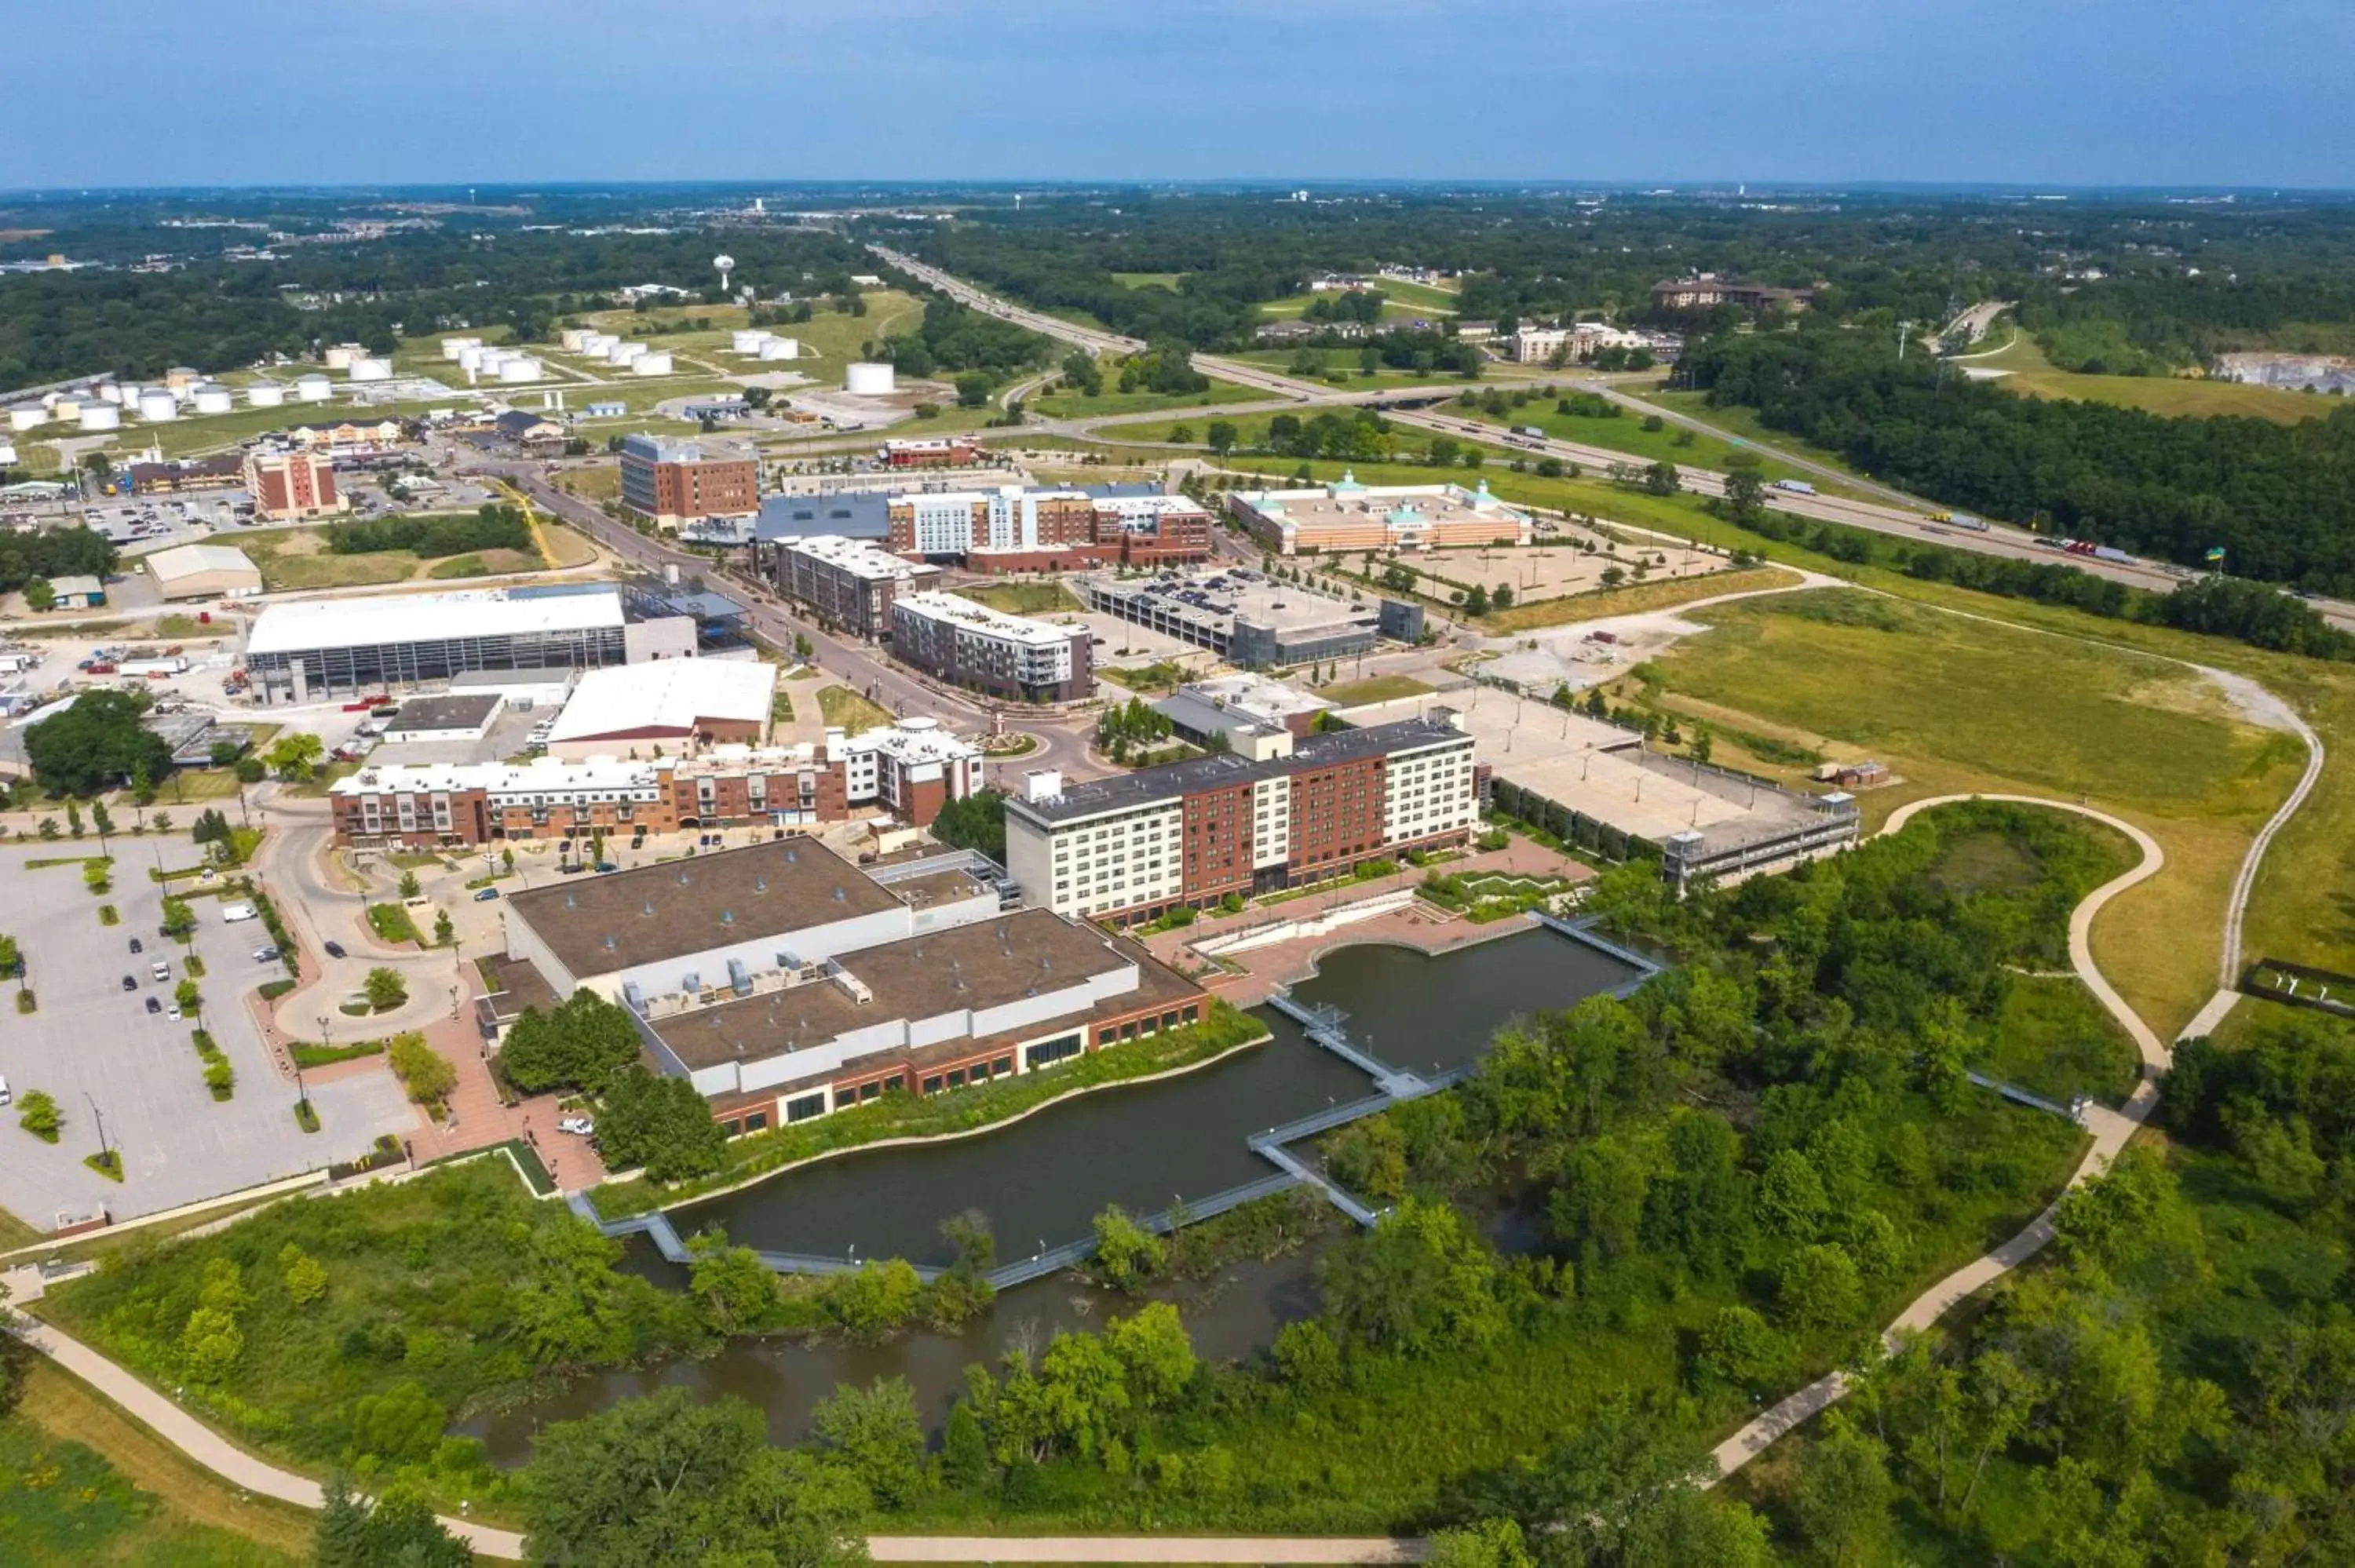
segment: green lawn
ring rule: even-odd
[[[839,726],[856,733],[893,724],[893,715],[847,686],[837,684],[821,688],[815,695],[825,724],[830,727]]]
[[[2115,1106],[2123,1103],[2139,1079],[2140,1055],[2132,1040],[2076,978],[2012,977],[2002,1015],[1986,1050],[1971,1063],[1981,1071],[2062,1104],[2081,1092]]]
[[[1824,464],[1861,482],[1869,479],[1836,453],[1761,424],[1753,409],[1738,405],[1710,407],[1706,393],[1669,391],[1660,385],[1625,387],[1620,389],[1662,408],[1700,419],[1742,441],[1770,445],[1794,456]],[[1823,482],[1818,476],[1808,476],[1814,482]]]
[[[1495,426],[1500,433],[1522,426],[1537,426],[1551,439],[1605,448],[1626,454],[1630,461],[1647,464],[1657,461],[1723,471],[1740,447],[1736,444],[1666,423],[1659,430],[1645,430],[1642,412],[1615,405],[1616,417],[1556,413],[1557,398],[1533,395],[1526,405],[1497,414],[1458,401],[1448,404],[1443,413]],[[1817,477],[1775,459],[1754,453],[1761,458],[1760,472],[1765,479]],[[1678,445],[1681,437],[1690,437],[1688,444]]]
[[[1133,289],[1157,287],[1175,291],[1180,281],[1187,274],[1177,272],[1112,272],[1111,276],[1124,288]]]
[[[1199,393],[1119,392],[1112,389],[1093,396],[1060,390],[1029,400],[1025,406],[1028,411],[1057,418],[1095,418],[1169,409],[1208,408],[1229,403],[1266,400],[1272,394],[1214,379],[1207,391]],[[1200,421],[1194,422],[1199,432]]]
[[[1437,302],[1414,302],[1391,294],[1392,285],[1384,282],[1380,290],[1387,295],[1380,318],[1381,323],[1405,322],[1456,313],[1452,298],[1429,290],[1418,291],[1432,294]],[[1331,300],[1338,297],[1333,291],[1309,291],[1261,302],[1259,306],[1262,320],[1293,319],[1303,316],[1310,305],[1318,299]],[[1413,285],[1397,285],[1402,289],[1413,289]]]
[[[964,586],[954,590],[962,596],[1007,614],[1035,616],[1082,611],[1085,607],[1072,592],[1060,581],[1050,579]]]
[[[2094,401],[2140,409],[2167,417],[2243,416],[2289,424],[2328,416],[2346,400],[2268,387],[2199,377],[2090,375],[2063,371],[2051,365],[2031,334],[2018,329],[2008,314],[1994,327],[1990,341],[1999,346],[1956,360],[1960,369],[2005,371],[1998,384],[2020,395]],[[2009,343],[2001,335],[2009,329],[2011,334]]]
[[[330,551],[325,530],[317,526],[235,532],[220,539],[243,551],[261,571],[266,590],[352,587],[422,579],[442,579],[537,569],[544,563],[527,552],[496,549],[447,557],[421,557],[410,550],[339,554]]]
[[[801,369],[821,381],[838,381],[840,364],[860,357],[862,344],[914,331],[921,321],[923,302],[903,291],[889,289],[863,293],[864,315],[820,309],[808,323],[777,324],[770,328],[777,336],[795,338],[802,346],[802,361],[762,362],[739,357],[730,352],[730,332],[746,326],[748,313],[742,306],[682,305],[641,313],[631,310],[603,312],[582,317],[584,324],[688,355],[729,375]],[[686,323],[706,318],[711,325],[698,331]],[[591,366],[591,375],[606,375],[606,368]],[[625,387],[631,378],[623,374],[619,380]],[[815,358],[819,367],[802,363]]]
[[[1341,706],[1350,706],[1422,695],[1436,689],[1425,683],[1405,675],[1384,674],[1356,681],[1340,683],[1315,688],[1315,694]]]
[[[1460,303],[1460,296],[1455,291],[1391,278],[1376,278],[1372,283],[1391,303],[1427,314],[1439,313],[1456,313]]]
[[[1323,377],[1294,372],[1293,366],[1304,351],[1298,348],[1252,350],[1220,356],[1307,380],[1320,380],[1349,390],[1403,386],[1453,386],[1483,385],[1450,372],[1404,370],[1383,367],[1370,373],[1359,369],[1361,350],[1356,346],[1327,349],[1310,348],[1305,352],[1319,356],[1327,372]],[[1337,382],[1331,379],[1335,375],[1343,378]]]

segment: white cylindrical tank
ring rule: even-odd
[[[27,404],[10,408],[8,412],[9,427],[14,431],[22,431],[35,429],[47,422],[49,417],[48,409],[39,404]]]
[[[259,381],[248,386],[246,393],[250,406],[256,408],[275,408],[282,406],[286,400],[286,387],[275,381]]]
[[[345,344],[331,346],[325,352],[324,362],[328,370],[348,369],[354,360],[364,354],[359,344]]]
[[[538,360],[529,356],[515,355],[501,361],[497,367],[498,379],[504,383],[526,383],[541,379],[541,366]]]
[[[355,382],[379,382],[391,380],[392,369],[389,359],[363,356],[352,358],[349,366],[349,378]]]
[[[462,350],[468,347],[477,347],[482,344],[479,337],[451,337],[441,340],[442,357],[446,361],[453,362],[458,361]]]
[[[667,376],[673,374],[673,355],[666,351],[648,351],[639,355],[630,361],[629,369],[633,375],[645,376]]]
[[[592,334],[591,329],[573,327],[560,329],[559,337],[559,346],[568,352],[577,352],[581,348],[583,339]]]
[[[858,362],[847,366],[845,387],[848,393],[864,396],[880,396],[891,394],[895,388],[895,368],[890,363]]]
[[[759,353],[762,344],[771,339],[772,334],[766,329],[737,329],[731,332],[732,351],[739,355],[751,355]]]
[[[150,387],[143,390],[138,396],[136,411],[141,419],[152,422],[163,422],[176,419],[180,414],[177,401],[168,389]]]
[[[100,400],[83,404],[79,409],[78,421],[80,429],[88,431],[118,429],[121,426],[121,410],[118,405]]]
[[[192,390],[193,411],[199,415],[225,414],[232,410],[233,402],[231,391],[228,387],[216,383],[200,383]]]
[[[299,376],[294,383],[294,391],[297,401],[304,403],[316,403],[328,401],[333,396],[333,384],[325,374],[312,373]]]
[[[647,345],[640,342],[618,342],[607,350],[605,356],[608,365],[623,366],[647,352]]]
[[[108,403],[119,406],[124,400],[122,386],[110,382],[98,386],[95,389],[100,398]]]
[[[796,338],[772,337],[762,344],[759,351],[759,357],[764,361],[792,360],[799,358],[800,348]]]
[[[457,362],[463,370],[471,372],[481,369],[487,351],[480,345],[470,345],[461,351]]]

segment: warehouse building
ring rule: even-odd
[[[1412,642],[1423,634],[1422,606],[1395,600],[1348,601],[1293,584],[1279,584],[1246,567],[1227,567],[1138,578],[1101,572],[1080,578],[1076,586],[1090,608],[1206,649],[1245,669],[1265,669],[1348,659],[1372,651],[1380,636]]]
[[[397,714],[388,721],[382,737],[386,745],[427,744],[481,741],[505,705],[505,697],[498,693],[462,692],[409,699],[400,703]]]
[[[939,567],[905,559],[868,541],[831,535],[785,539],[771,557],[772,579],[780,593],[810,609],[822,622],[874,641],[890,636],[893,629],[893,606],[899,596],[928,588],[940,577]]]
[[[144,567],[156,584],[160,596],[166,601],[250,597],[264,591],[261,572],[242,552],[226,545],[193,544],[160,550],[144,558]]]
[[[886,815],[917,827],[929,825],[949,800],[964,799],[984,788],[985,758],[979,749],[925,717],[910,717],[856,735],[829,729],[824,741],[763,748],[715,744],[691,758],[595,756],[576,760],[546,756],[524,764],[378,765],[336,782],[329,794],[337,842],[347,847],[458,848],[497,840],[580,837],[737,827],[805,831],[823,823]]]
[[[1048,1067],[1082,1054],[1199,1022],[1209,1001],[1202,991],[1134,945],[1040,909],[1007,914],[977,857],[961,854],[867,872],[807,842],[788,841],[517,894],[507,904],[508,959],[528,963],[556,996],[586,987],[627,1007],[658,1070],[691,1081],[731,1134],[805,1120],[869,1103],[894,1090],[928,1095]]]
[[[642,433],[625,438],[621,450],[621,499],[625,507],[666,529],[676,529],[683,523],[718,517],[750,517],[760,510],[757,461],[749,448],[734,442],[679,439]]]
[[[1001,612],[961,596],[932,590],[899,593],[892,607],[892,652],[896,658],[950,683],[1014,700],[1035,703],[1079,701],[1093,694],[1090,632],[1084,625],[1067,627]]]
[[[1357,482],[1351,470],[1343,478],[1328,486],[1277,491],[1235,491],[1227,497],[1231,514],[1263,548],[1277,555],[1394,550],[1529,544],[1533,535],[1530,516],[1491,494],[1484,479],[1472,493],[1452,483],[1408,486],[1369,486]]]
[[[711,742],[759,745],[767,739],[774,695],[777,667],[753,659],[673,659],[591,670],[582,675],[547,738],[548,752],[563,758],[662,747],[673,751]]]
[[[1176,906],[1208,907],[1231,894],[1247,896],[1342,875],[1369,862],[1466,842],[1476,824],[1480,784],[1472,737],[1442,717],[1317,734],[1287,745],[1278,742],[1266,756],[1216,755],[1086,783],[1069,784],[1052,770],[1031,770],[1023,792],[1006,803],[1007,867],[1028,899],[1061,914],[1124,923],[1151,919]]]
[[[668,622],[627,625],[618,594],[610,588],[590,591],[483,590],[272,604],[256,618],[243,660],[262,701],[301,703],[329,694],[359,694],[442,681],[470,671],[591,670],[623,664],[640,655],[654,657],[667,641]],[[692,626],[683,630],[691,649]]]

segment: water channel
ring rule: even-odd
[[[986,1215],[1006,1259],[1082,1237],[1107,1202],[1146,1213],[1267,1175],[1272,1168],[1245,1146],[1252,1133],[1370,1093],[1367,1075],[1312,1043],[1291,1019],[1261,1008],[1272,1041],[1183,1076],[1083,1096],[995,1133],[932,1147],[907,1147],[844,1155],[673,1213],[681,1235],[717,1223],[740,1244],[783,1252],[947,1262],[941,1222],[972,1208]],[[1026,1338],[1041,1346],[1055,1330],[1095,1322],[1125,1304],[1067,1275],[1012,1288],[957,1336],[917,1331],[879,1348],[773,1340],[737,1340],[711,1359],[581,1378],[552,1395],[467,1424],[501,1465],[521,1462],[533,1430],[668,1384],[737,1395],[764,1409],[776,1441],[798,1441],[814,1405],[838,1383],[896,1374],[911,1381],[928,1421],[938,1423],[962,1387],[962,1369]],[[1352,1040],[1394,1067],[1427,1075],[1475,1061],[1507,1021],[1539,1009],[1558,1009],[1627,983],[1639,971],[1592,946],[1550,931],[1533,929],[1436,957],[1392,945],[1354,945],[1324,955],[1319,974],[1291,988],[1297,1001],[1342,1008]],[[1231,1266],[1209,1280],[1172,1288],[1203,1356],[1238,1358],[1268,1342],[1280,1325],[1315,1309],[1314,1252]],[[631,1266],[678,1278],[642,1239],[632,1241]],[[1520,1228],[1508,1207],[1492,1218],[1500,1235]]]

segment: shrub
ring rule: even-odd
[[[55,1097],[43,1090],[29,1090],[20,1098],[20,1126],[27,1132],[48,1143],[54,1144],[59,1141],[62,1120]]]
[[[389,1052],[390,1065],[412,1101],[421,1104],[433,1104],[444,1100],[456,1085],[456,1069],[442,1056],[430,1047],[421,1033],[409,1032],[394,1037]]]
[[[377,967],[369,970],[364,982],[364,991],[369,1005],[375,1012],[388,1012],[399,1007],[407,1000],[408,994],[405,980],[398,971],[387,967]]]
[[[234,1074],[232,1066],[224,1055],[208,1060],[204,1070],[204,1081],[216,1101],[226,1101],[233,1096]]]

